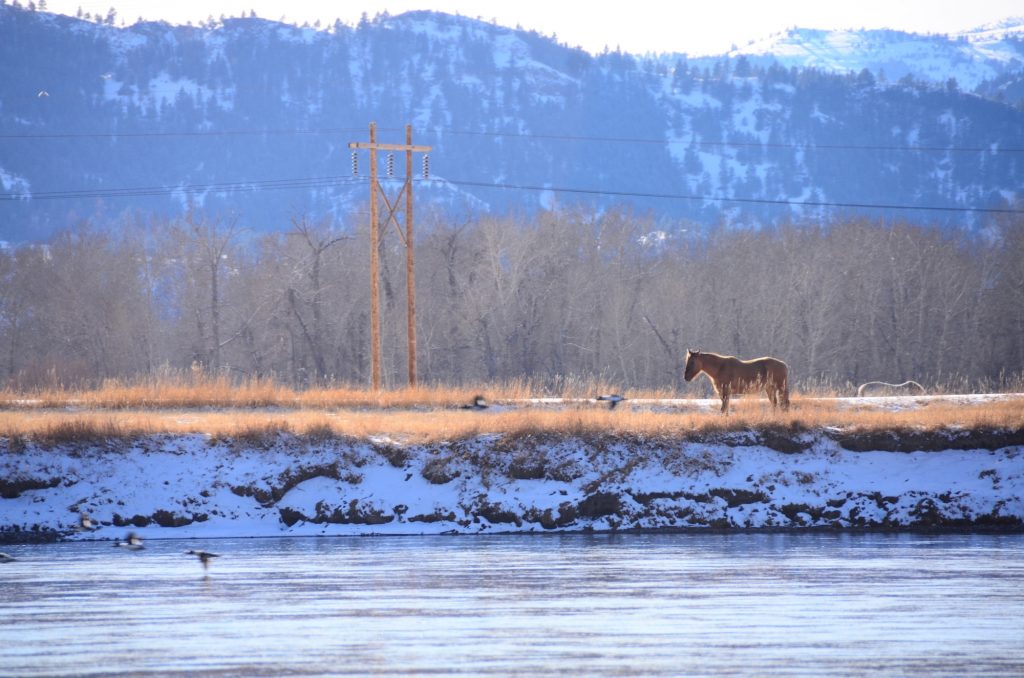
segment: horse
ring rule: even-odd
[[[857,396],[862,397],[876,395],[896,395],[900,394],[913,395],[923,395],[925,391],[924,387],[915,381],[908,381],[898,384],[892,384],[885,382],[872,381],[861,385],[857,391]]]
[[[690,382],[702,372],[707,375],[722,402],[721,412],[727,415],[731,396],[735,394],[757,392],[764,389],[773,407],[781,406],[783,412],[789,409],[788,374],[788,367],[785,362],[772,357],[763,357],[745,361],[732,356],[727,356],[690,349],[687,354],[684,372],[684,380]]]

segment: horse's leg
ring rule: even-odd
[[[723,386],[721,390],[720,395],[722,401],[722,405],[721,412],[727,415],[729,406],[730,394],[728,387]]]
[[[766,387],[766,391],[770,402],[772,404],[773,410],[778,406],[778,390],[775,384],[769,382]]]

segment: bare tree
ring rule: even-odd
[[[222,288],[226,271],[232,268],[231,258],[237,253],[232,244],[241,231],[236,219],[209,218],[193,209],[189,209],[181,223],[172,229],[176,244],[176,259],[181,267],[183,293],[195,326],[193,359],[215,371],[220,370],[222,350],[224,346],[238,338],[239,334],[226,334],[223,324],[224,305]]]
[[[301,328],[302,334],[313,356],[316,372],[315,381],[319,382],[329,374],[325,357],[324,288],[323,271],[325,254],[333,247],[349,237],[338,233],[329,218],[313,224],[305,214],[292,217],[292,229],[287,235],[300,243],[304,251],[301,255],[292,259],[292,280],[306,284],[288,286],[287,295],[289,308]],[[301,306],[308,306],[312,319],[304,318]]]

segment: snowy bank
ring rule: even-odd
[[[203,435],[151,436],[131,441],[45,448],[30,443],[11,450],[9,441],[0,441],[0,539],[120,539],[131,529],[148,538],[183,537],[521,532],[557,530],[867,528],[913,529],[928,528],[1024,530],[1024,447],[1020,433],[923,437],[852,436],[825,431],[780,436],[748,431],[674,442],[615,438],[595,440],[491,436],[431,445],[409,445],[387,440],[313,439],[283,433],[260,443],[210,439]],[[83,510],[99,525],[95,531],[75,530]]]

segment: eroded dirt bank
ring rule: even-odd
[[[286,535],[472,533],[515,531],[654,529],[938,528],[1024,530],[1024,431],[984,431],[851,434],[772,430],[724,434],[699,440],[648,440],[613,437],[598,439],[485,436],[429,446],[407,445],[388,440],[314,439],[284,433],[263,441],[212,440],[202,435],[166,436],[48,447],[0,440],[0,539],[13,542],[43,539],[120,539],[130,530],[152,538]],[[88,512],[99,527],[92,532],[76,529],[80,512]]]

